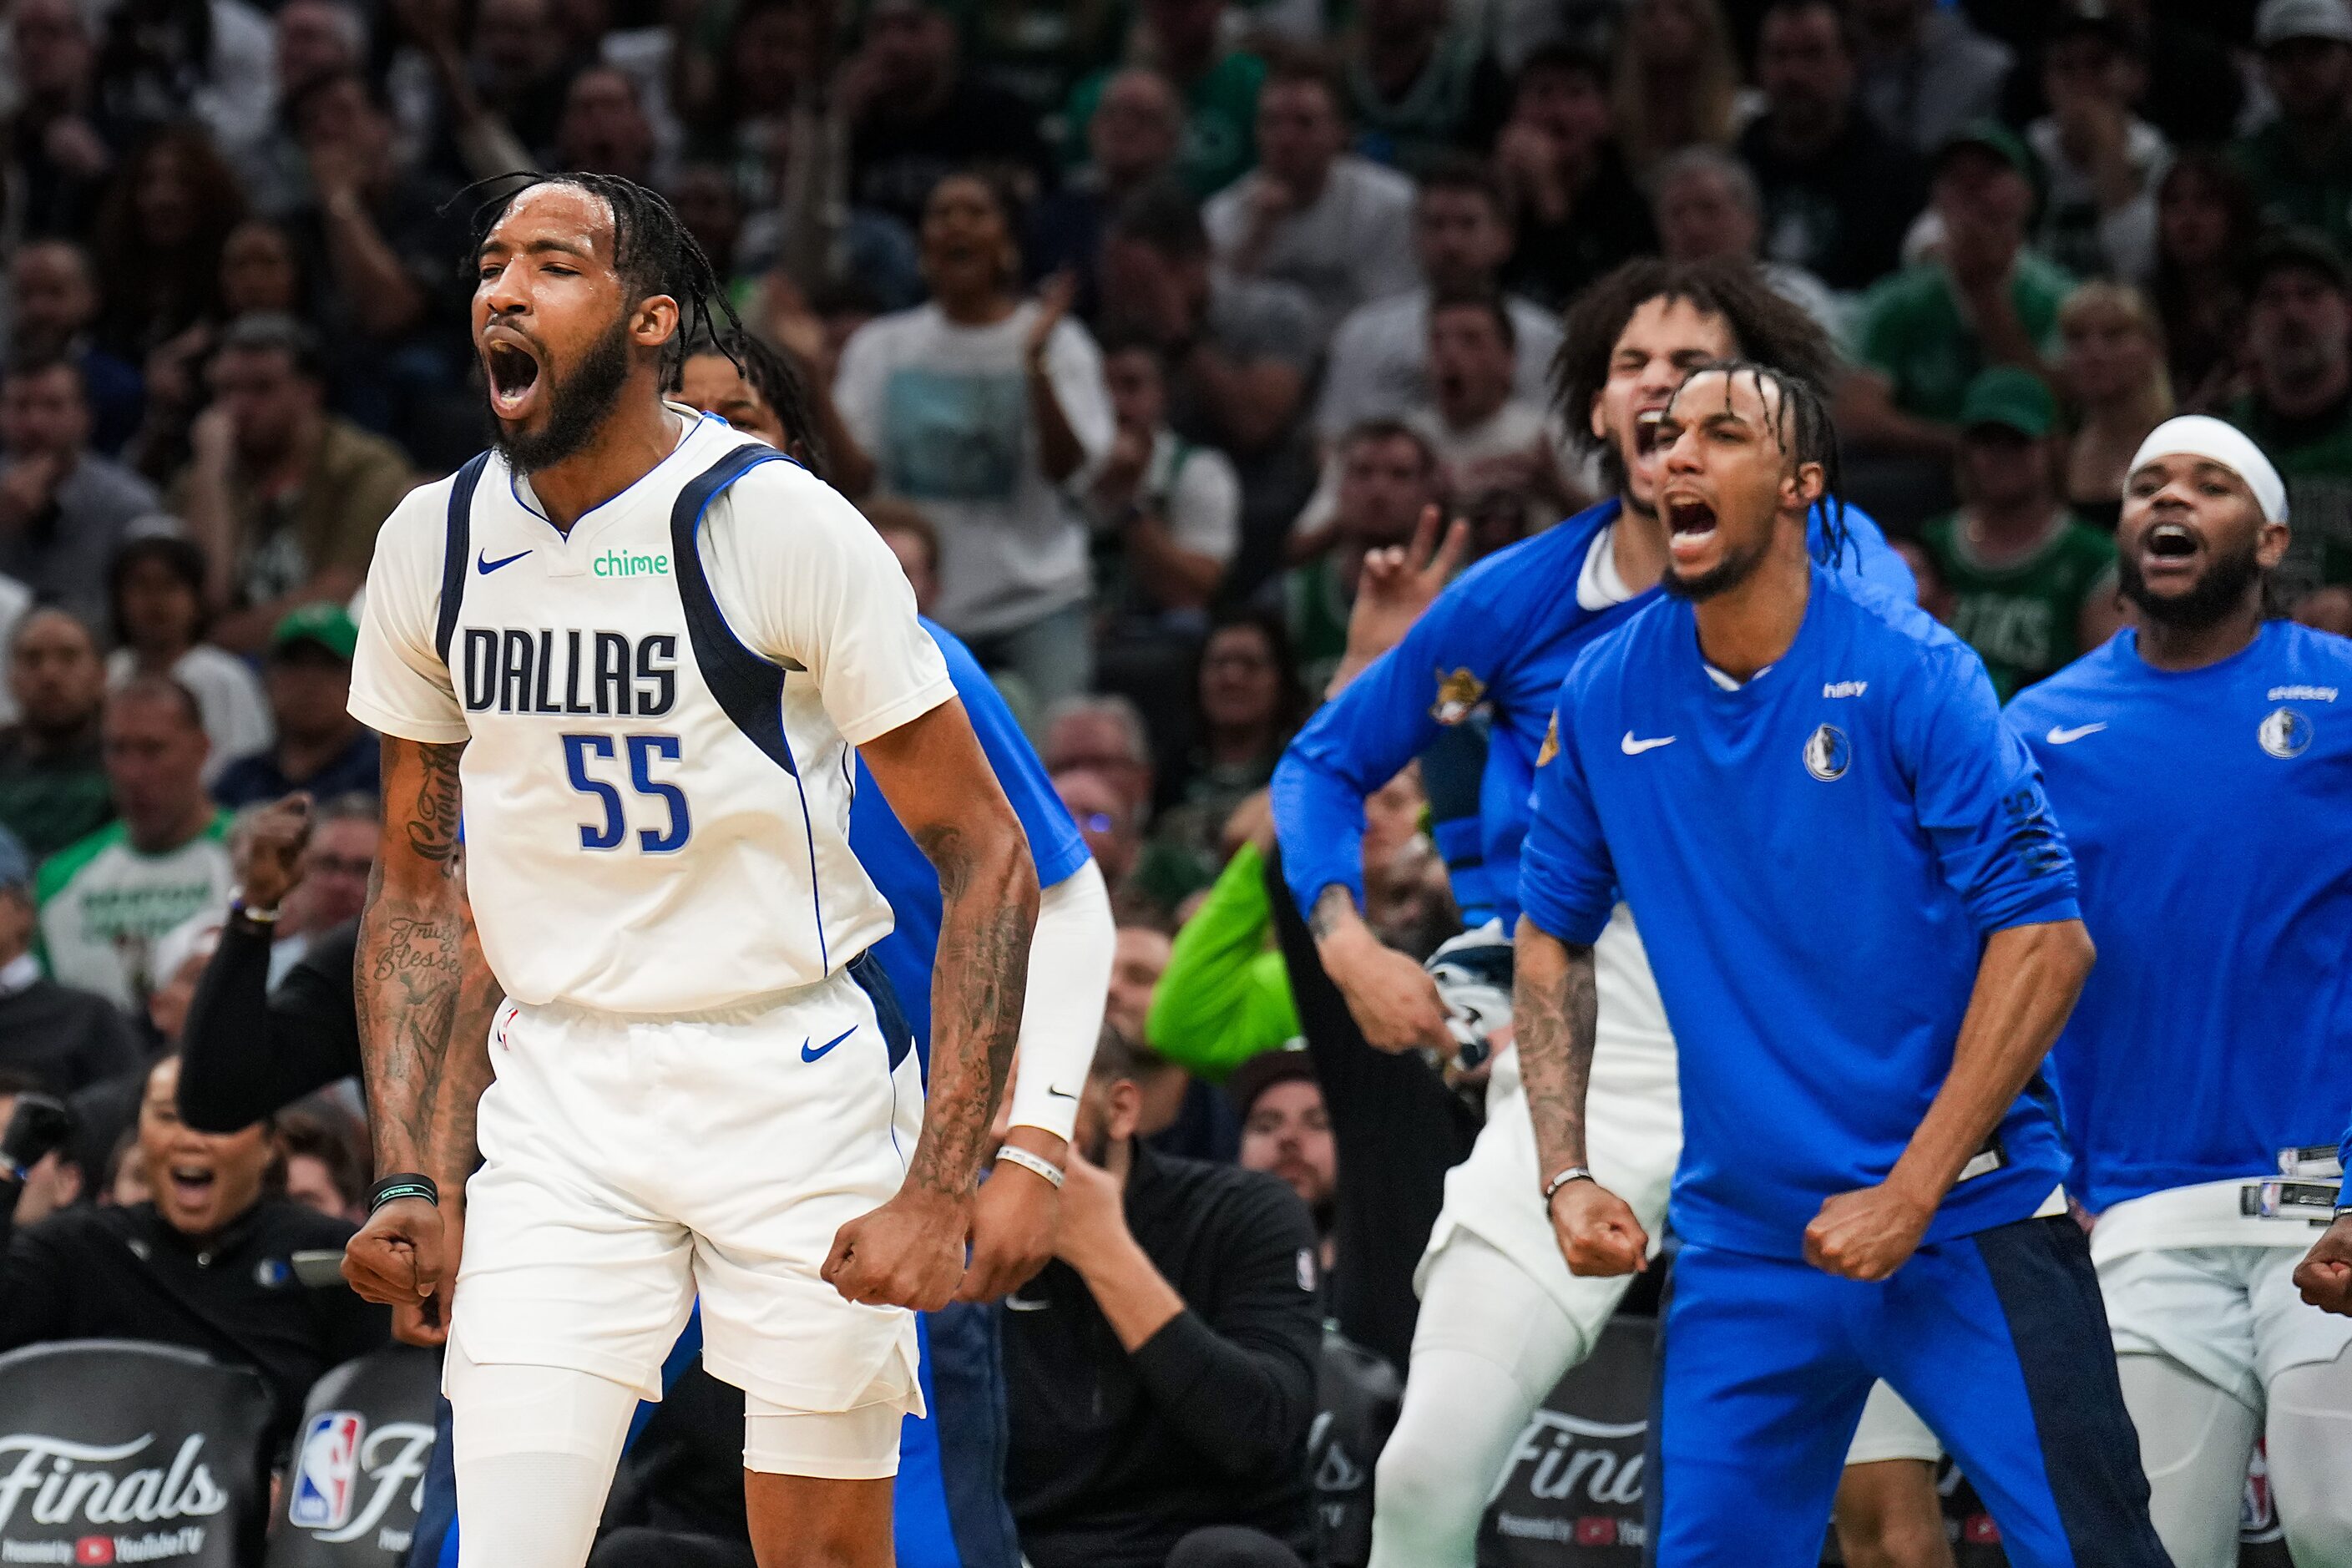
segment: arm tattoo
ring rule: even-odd
[[[1591,947],[1564,945],[1521,926],[1513,1015],[1521,1070],[1544,1177],[1565,1167],[1587,1163],[1585,1131],[1586,1094],[1597,1028],[1597,998],[1593,955]]]
[[[961,1196],[971,1193],[1017,1041],[1037,899],[1034,873],[1017,844],[989,849],[952,823],[933,823],[914,832],[918,843],[938,871],[944,906],[933,976],[931,1079],[923,1130],[908,1170],[909,1184],[925,1190]]]
[[[463,1182],[473,1162],[475,1102],[488,1079],[487,1025],[500,997],[482,959],[457,874],[460,745],[425,745],[388,737],[384,742],[385,849],[372,880],[355,959],[355,988],[378,1172],[422,1171],[447,1187]]]
[[[1356,913],[1353,897],[1346,887],[1336,883],[1326,888],[1317,898],[1307,920],[1310,933],[1318,941],[1328,938],[1342,924],[1346,917]]]

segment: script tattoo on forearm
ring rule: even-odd
[[[378,1172],[419,1170],[442,1182],[461,1181],[472,1161],[474,1106],[488,1078],[487,1022],[499,999],[481,956],[457,878],[460,745],[427,745],[389,738],[384,742],[385,854],[373,876],[355,958],[355,984]],[[469,1031],[482,1038],[460,1043]]]
[[[1521,925],[1514,1015],[1520,1070],[1545,1175],[1586,1162],[1585,1117],[1587,1089],[1597,1029],[1597,993],[1593,955],[1591,947],[1563,945],[1540,935],[1530,942],[1528,926]]]
[[[914,837],[939,873],[944,908],[934,971],[932,1076],[923,1130],[908,1170],[909,1180],[922,1189],[962,1196],[971,1191],[1019,1033],[1037,897],[1022,856],[985,855],[959,826],[943,823],[924,826]]]

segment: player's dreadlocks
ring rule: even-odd
[[[1701,312],[1720,317],[1730,331],[1735,355],[1822,387],[1832,384],[1837,367],[1836,352],[1824,330],[1810,315],[1772,289],[1751,263],[1727,259],[1679,263],[1649,257],[1630,261],[1602,277],[1583,292],[1565,315],[1563,341],[1549,372],[1555,408],[1568,429],[1589,449],[1596,449],[1613,485],[1623,483],[1614,443],[1591,435],[1592,402],[1605,385],[1614,345],[1637,310],[1649,300],[1686,301]]]
[[[551,184],[570,185],[601,198],[611,212],[615,271],[637,300],[663,293],[678,301],[680,326],[663,351],[662,375],[666,384],[675,376],[689,342],[700,337],[713,342],[741,367],[734,346],[743,335],[741,325],[708,257],[663,195],[622,176],[575,170],[557,174],[516,173],[478,182],[459,195],[478,194],[501,186],[476,207],[468,261],[517,199],[530,190]]]
[[[788,446],[796,447],[808,469],[819,479],[828,479],[828,457],[805,376],[794,355],[740,328],[726,341],[706,333],[694,340],[680,357],[679,366],[666,377],[666,389],[675,392],[681,385],[683,360],[712,353],[729,359],[776,416]]]
[[[1693,370],[1692,378],[1715,373],[1724,376],[1727,400],[1733,381],[1748,377],[1772,417],[1775,441],[1794,469],[1812,463],[1822,468],[1823,490],[1814,508],[1821,520],[1821,542],[1815,556],[1825,565],[1835,565],[1852,542],[1845,514],[1840,446],[1827,397],[1814,382],[1774,365],[1744,357],[1715,361]]]

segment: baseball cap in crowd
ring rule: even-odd
[[[2352,45],[2352,7],[2343,0],[2264,0],[2256,16],[2255,44],[2261,50],[2295,40],[2319,39]]]
[[[1257,1100],[1269,1089],[1288,1081],[1318,1081],[1313,1061],[1301,1041],[1288,1047],[1266,1051],[1244,1062],[1230,1074],[1224,1087],[1237,1115],[1246,1121]]]
[[[1965,432],[1991,426],[2011,431],[2032,441],[2045,438],[2057,425],[2057,409],[2053,395],[2042,379],[2017,366],[1994,366],[1982,371],[1967,385],[1958,422]]]
[[[2248,287],[2257,289],[2273,272],[2288,269],[2300,269],[2320,274],[2338,291],[2352,294],[2352,267],[2339,249],[2321,233],[2308,228],[2284,228],[2266,237],[2256,247]]]
[[[1986,151],[2009,165],[2039,189],[2040,167],[2024,142],[2006,126],[1994,120],[1981,119],[1962,126],[1945,140],[1937,152],[1934,167],[1939,173],[1956,153],[1969,150]]]
[[[358,629],[349,612],[342,605],[322,601],[295,608],[280,620],[269,638],[269,651],[274,657],[301,644],[316,644],[347,663],[354,658]]]

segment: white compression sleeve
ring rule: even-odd
[[[1073,1131],[1077,1103],[1101,1029],[1118,937],[1107,889],[1098,868],[1091,858],[1067,878],[1042,890],[1031,949],[1016,1070],[1011,1092],[1011,1124],[1036,1128],[1066,1140]]]
[[[453,1456],[461,1519],[459,1568],[582,1568],[590,1549],[638,1398],[634,1390],[590,1373],[553,1367],[470,1362],[453,1336],[447,1349],[446,1390],[453,1405]]]

